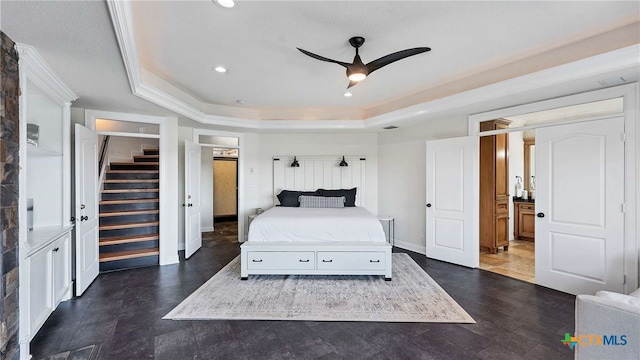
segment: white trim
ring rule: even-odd
[[[201,232],[210,232],[214,231],[214,227],[205,227],[201,229]]]
[[[97,134],[102,135],[109,136],[128,137],[139,138],[143,138],[160,139],[160,135],[158,134],[152,134],[136,133],[132,133],[113,131],[97,131]]]
[[[207,105],[185,92],[181,93],[189,102],[178,98],[144,81],[144,77],[155,78],[154,74],[141,67],[138,54],[133,21],[133,14],[129,1],[107,0],[113,24],[133,94],[201,123],[242,128],[279,130],[288,129],[306,130],[355,129],[372,129],[392,124],[401,121],[449,110],[498,98],[545,88],[581,79],[609,73],[615,71],[637,67],[640,45],[635,45],[550,68],[438,99],[361,120],[260,120],[210,114],[200,110]]]
[[[114,136],[126,136],[142,138],[158,138],[160,162],[159,167],[160,227],[159,231],[160,235],[160,265],[179,263],[178,250],[178,195],[175,189],[178,185],[177,178],[178,174],[172,170],[178,168],[177,149],[177,118],[114,112],[86,109],[85,114],[85,126],[95,131],[95,124],[97,119],[107,119],[117,121],[123,121],[155,124],[159,124],[159,135],[149,134],[106,132],[99,133]]]
[[[640,218],[640,210],[638,206],[637,196],[640,192],[640,185],[636,179],[640,166],[637,161],[640,157],[640,148],[637,143],[640,138],[640,126],[638,126],[638,96],[640,96],[639,83],[634,83],[593,91],[518,106],[490,111],[469,116],[469,135],[474,136],[478,139],[478,147],[480,134],[479,127],[480,122],[498,118],[501,118],[534,112],[587,103],[619,97],[623,97],[626,139],[625,144],[625,203],[626,207],[625,216],[625,243],[624,272],[626,276],[625,292],[628,293],[638,288],[640,276],[640,228],[636,225]],[[475,173],[479,173],[479,159],[476,155],[474,159]],[[474,219],[479,219],[479,207],[474,213]],[[595,120],[597,117],[582,119],[582,121]],[[547,126],[550,124],[541,124],[535,127]],[[608,115],[607,119],[617,115]],[[477,190],[478,181],[474,186]]]
[[[135,28],[133,20],[133,14],[131,9],[131,5],[129,1],[123,1],[107,0],[108,8],[112,19],[113,27],[117,37],[127,75],[132,92],[136,94],[137,89],[141,82],[141,69],[135,37]]]
[[[512,127],[503,129],[487,131],[483,131],[477,135],[481,137],[507,133],[517,132],[536,129],[568,124],[579,123],[589,121],[595,121],[600,120],[609,119],[613,117],[620,117],[624,116],[624,113],[613,113],[615,114],[602,115],[569,120],[564,120],[556,122],[544,123],[537,124],[517,127]]]
[[[394,242],[394,247],[396,247],[407,250],[415,252],[426,256],[426,245],[421,245],[410,242],[401,241],[396,239]]]
[[[56,102],[61,104],[70,103],[78,99],[78,96],[70,87],[55,71],[44,59],[33,46],[17,43],[16,48],[19,53],[21,71],[29,71],[28,80],[33,82],[50,97]]]
[[[238,148],[237,166],[238,176],[237,208],[238,224],[238,242],[243,243],[245,240],[245,231],[244,233],[245,220],[249,214],[245,213],[244,194],[245,186],[244,163],[245,159],[244,134],[240,133],[213,130],[199,129],[194,128],[192,135],[193,142],[202,146],[212,145],[210,144],[199,144],[199,136],[202,135],[226,137],[233,137],[238,138],[238,146],[233,148]]]

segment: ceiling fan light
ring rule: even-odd
[[[357,82],[364,80],[367,76],[365,73],[354,72],[356,73],[352,73],[348,76],[349,80]]]

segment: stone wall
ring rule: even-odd
[[[18,256],[18,243],[19,239],[18,222],[18,193],[19,183],[18,179],[19,159],[19,118],[18,103],[19,89],[18,54],[14,47],[14,43],[10,38],[0,31],[0,171],[0,271],[1,275],[0,286],[0,359],[14,360],[19,358],[18,333],[19,320],[18,297],[18,273],[19,269]]]

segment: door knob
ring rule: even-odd
[[[431,203],[427,203],[426,206],[427,207],[431,207],[432,206]]]
[[[88,216],[81,216],[80,220],[83,221],[88,220]]]
[[[188,207],[192,207],[193,205],[194,204],[190,203],[189,202]]]
[[[537,217],[542,218],[546,215],[545,214],[541,212],[539,213],[537,213]]]

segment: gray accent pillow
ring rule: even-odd
[[[300,207],[303,208],[345,208],[345,196],[337,197],[333,197],[311,196],[302,195],[299,197]]]

